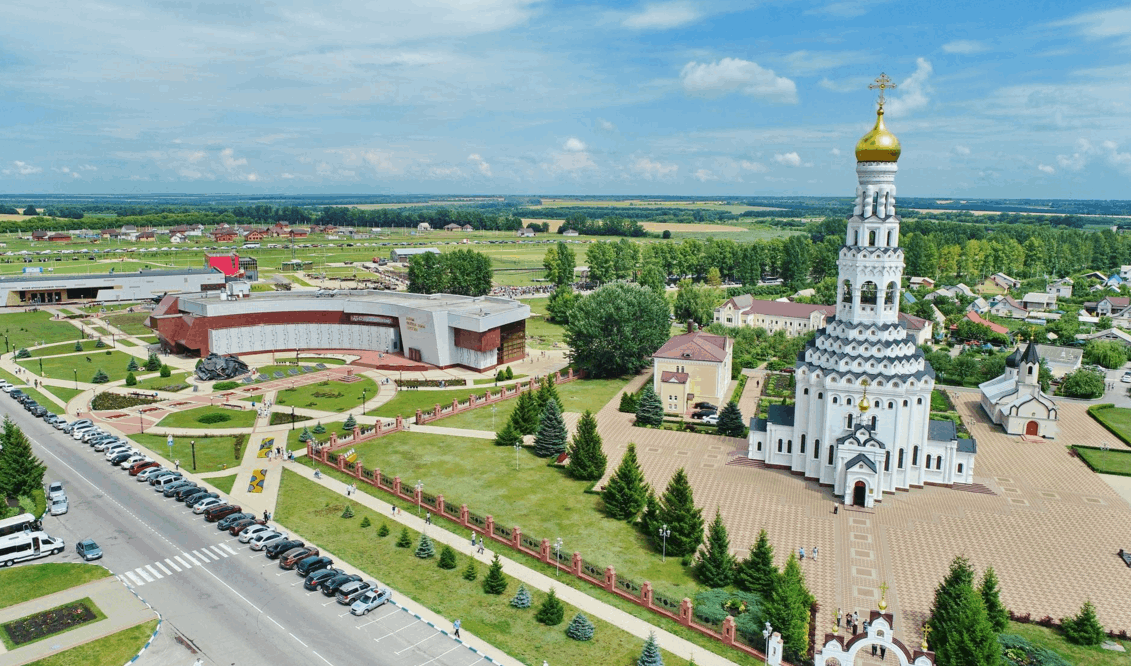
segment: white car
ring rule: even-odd
[[[50,503],[50,515],[55,516],[66,514],[69,509],[68,500],[65,495],[52,499]]]
[[[53,500],[57,498],[65,498],[65,492],[62,483],[58,481],[54,481],[49,484],[47,491],[47,496],[49,500]]]
[[[1122,376],[1121,381],[1123,383],[1131,383],[1131,372],[1127,372]]]
[[[0,380],[0,390],[3,390],[5,392],[10,392],[14,386],[12,384],[5,380]]]
[[[132,455],[125,461],[119,465],[123,469],[129,469],[134,464],[140,462],[148,462],[152,460],[139,453],[136,453]]]
[[[250,548],[256,551],[262,550],[274,543],[290,538],[285,534],[271,530],[266,532],[261,532],[255,535],[249,542]]]
[[[249,543],[251,539],[261,532],[271,531],[271,528],[261,524],[255,524],[247,527],[239,533],[238,538],[241,543]]]
[[[156,474],[166,471],[162,466],[159,465],[140,471],[135,478],[139,482],[143,482],[148,481],[149,477]]]
[[[209,498],[194,506],[193,509],[194,514],[201,514],[209,508],[226,503],[218,498]]]
[[[717,414],[707,415],[703,420],[704,425],[717,425],[719,419]]]
[[[71,434],[72,438],[77,441],[81,441],[85,433],[95,430],[94,425],[83,425],[74,427]]]

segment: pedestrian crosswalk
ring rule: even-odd
[[[134,585],[138,587],[151,583],[195,567],[199,567],[239,554],[227,544],[223,543],[218,546],[208,546],[186,552],[129,570],[122,572],[121,576]]]

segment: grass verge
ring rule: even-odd
[[[564,411],[581,413],[587,409],[596,413],[616,395],[629,381],[628,377],[616,379],[582,379],[557,386],[558,395],[562,398]],[[491,406],[486,406],[441,419],[429,424],[437,426],[489,431],[502,428],[506,423],[517,401],[512,399],[498,404],[498,409],[492,422]]]
[[[26,666],[90,666],[94,664],[104,664],[113,665],[126,663],[136,654],[149,638],[157,627],[158,620],[146,622],[31,663]]]
[[[1094,472],[1124,476],[1131,476],[1131,451],[1125,449],[1103,450],[1095,447],[1073,446],[1072,448]]]
[[[157,374],[146,379],[142,379],[133,387],[125,387],[128,389],[135,390],[163,390],[167,387],[172,387],[181,386],[179,390],[183,390],[188,387],[186,380],[189,375],[185,371],[178,373],[173,373],[169,378],[164,378]]]
[[[103,319],[112,326],[128,334],[137,336],[152,334],[153,331],[145,326],[144,322],[149,315],[148,311],[138,313],[128,313],[104,316]]]
[[[32,373],[40,374],[40,364],[42,363],[42,376],[60,380],[72,380],[76,378],[75,370],[77,370],[77,380],[83,382],[90,382],[100,368],[112,381],[124,379],[127,373],[126,368],[133,357],[120,351],[100,350],[83,355],[61,356],[38,359],[33,358],[19,361],[20,365]]]
[[[1069,643],[1058,630],[1033,624],[1011,622],[1004,633],[1019,635],[1025,638],[1035,645],[1057,653],[1074,666],[1108,666],[1125,665],[1131,662],[1126,652],[1122,653],[1105,650],[1098,646],[1082,646]],[[1115,641],[1127,648],[1131,648],[1131,641]]]
[[[225,494],[230,495],[233,487],[238,475],[236,474],[219,477],[212,477],[205,479],[205,482],[214,487]]]
[[[4,608],[110,576],[110,572],[101,566],[88,564],[70,563],[46,563],[6,569],[0,572],[0,608]]]
[[[83,392],[83,390],[57,386],[41,386],[41,389],[47,390],[66,403],[69,403],[71,399]]]
[[[168,457],[170,461],[180,459],[182,468],[192,471],[210,472],[239,465],[240,461],[235,452],[235,444],[236,436],[202,436],[193,438],[181,436],[174,437],[174,447],[170,455],[165,435],[141,434],[132,434],[128,438],[160,455]],[[196,441],[196,466],[194,470],[191,442]]]
[[[57,404],[52,400],[43,395],[40,391],[29,387],[20,389],[25,393],[30,396],[40,405],[47,409],[50,412],[57,415],[65,413],[65,409]]]
[[[37,312],[10,312],[0,315],[0,333],[4,334],[12,352],[24,347],[78,339],[82,336],[78,328],[64,320],[52,320],[52,313],[45,311]]]
[[[50,345],[29,351],[35,358],[76,353],[74,342],[70,343],[62,343]],[[90,352],[98,350],[97,346],[97,340],[81,340],[82,351]],[[109,349],[111,346],[107,343],[103,349]]]

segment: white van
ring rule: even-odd
[[[175,473],[159,479],[153,484],[155,491],[162,492],[166,486],[183,480],[183,474]]]
[[[62,552],[66,546],[61,538],[52,537],[41,531],[25,531],[0,538],[0,567],[10,566],[19,562]]]

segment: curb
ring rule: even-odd
[[[128,582],[103,564],[99,563],[102,567],[117,579],[140,601],[156,615],[158,619],[158,623],[150,637],[142,647],[124,666],[127,666],[139,659],[157,637],[159,633],[164,620],[160,612],[158,611],[136,592]]]
[[[476,648],[467,644],[460,638],[454,637],[449,631],[439,628],[431,622],[423,619],[420,615],[414,613],[398,603],[397,605],[400,609],[426,624],[452,640],[460,644],[473,653],[480,655],[482,659],[490,663],[499,663],[489,656],[481,652]]]

